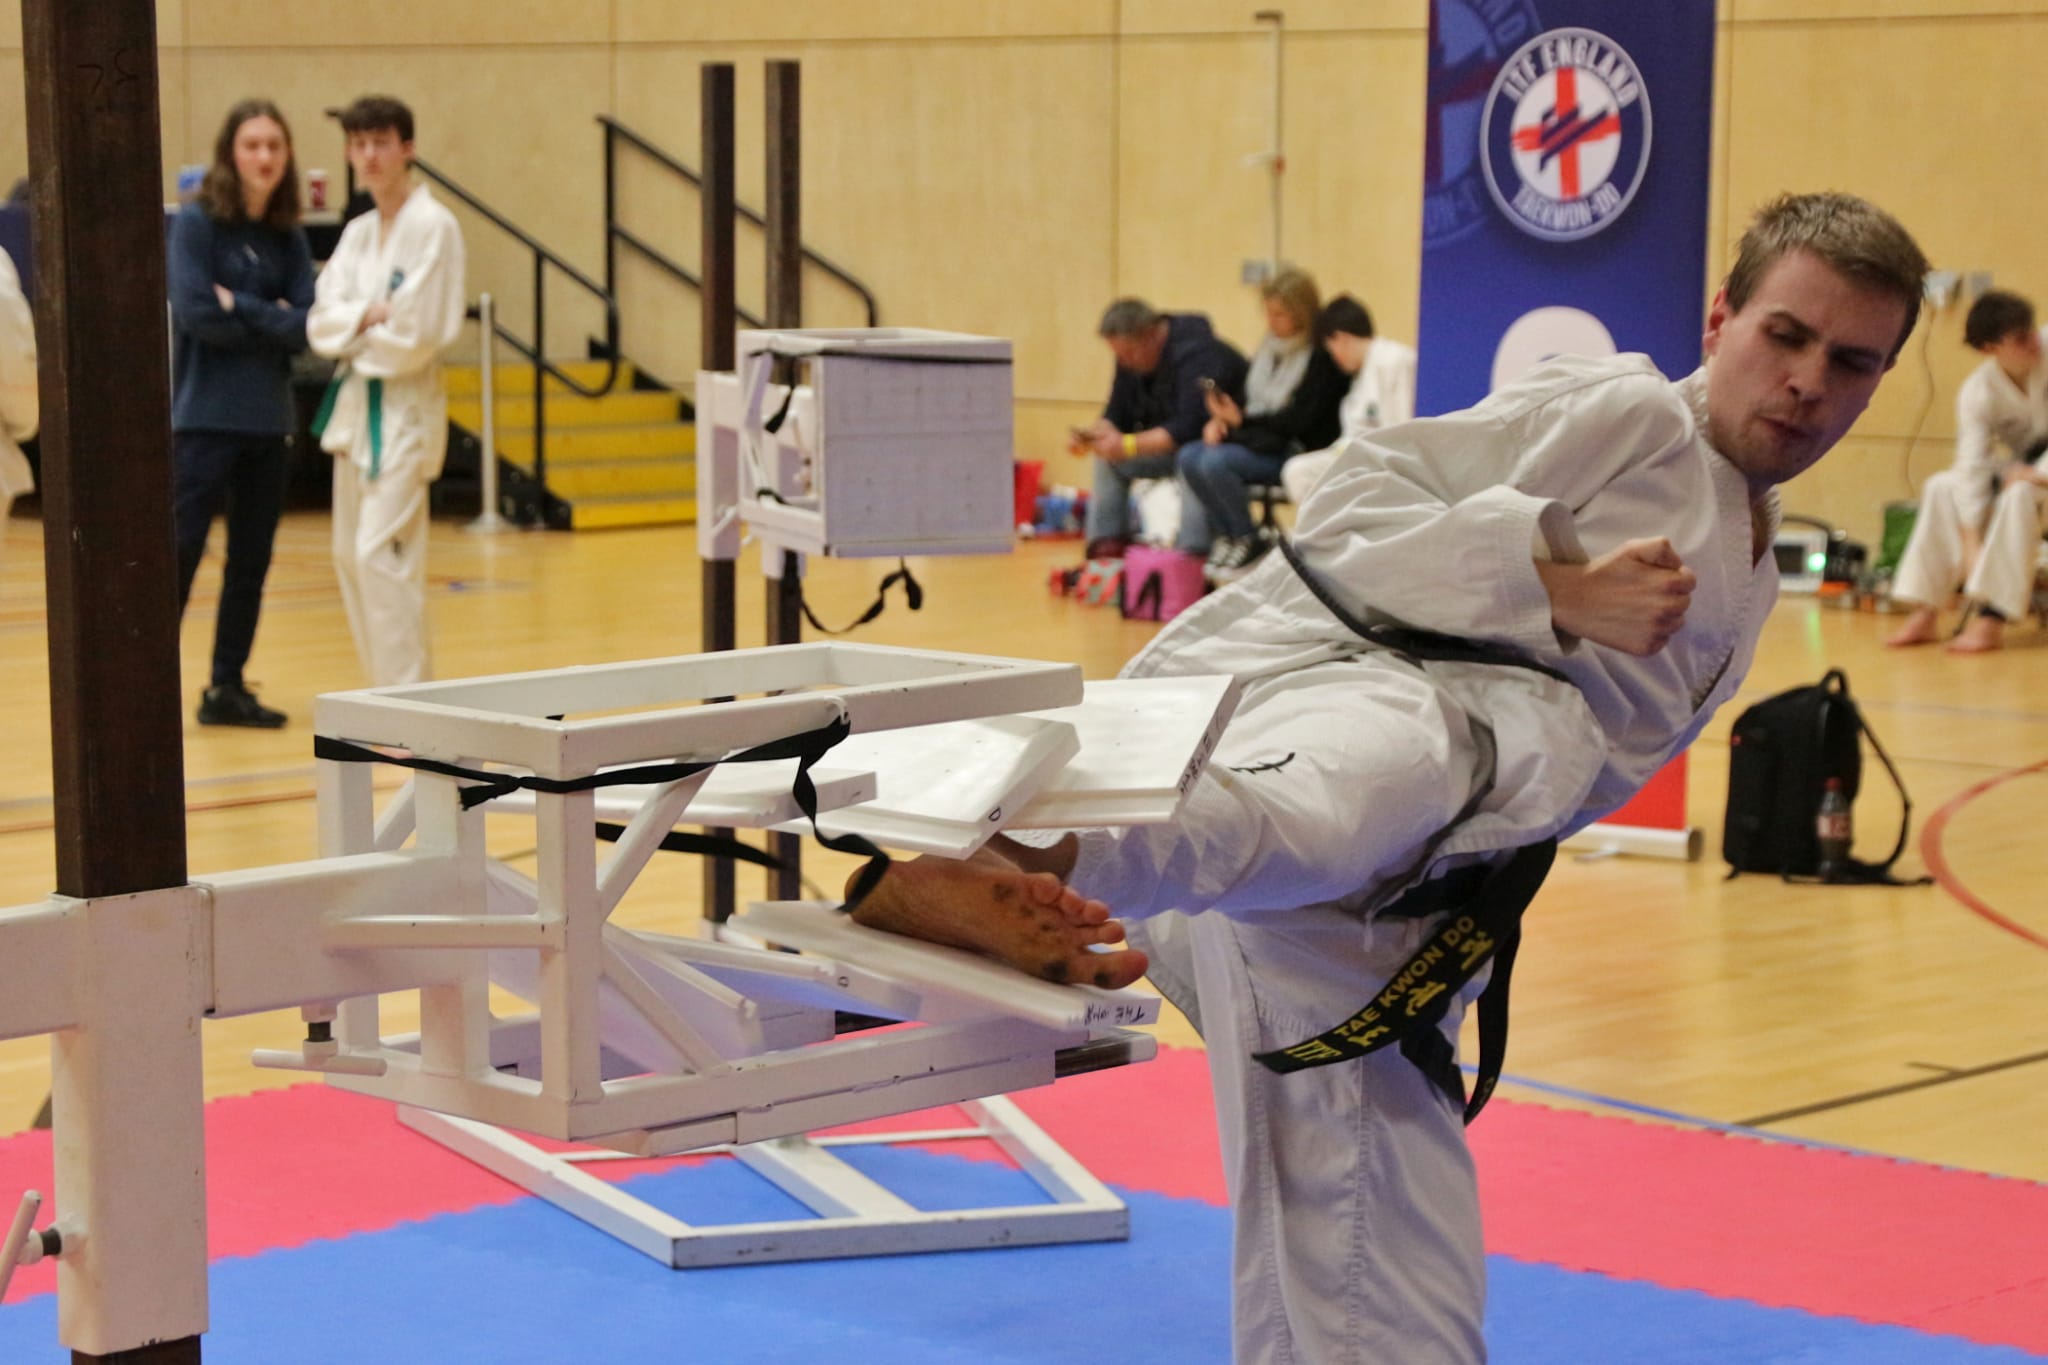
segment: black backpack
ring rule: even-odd
[[[1775,873],[1789,879],[1816,879],[1821,868],[1817,828],[1820,803],[1830,779],[1839,779],[1844,795],[1853,806],[1861,779],[1861,737],[1866,736],[1898,790],[1902,806],[1901,828],[1892,851],[1881,864],[1848,861],[1832,881],[1904,885],[1889,873],[1908,841],[1911,804],[1900,776],[1851,697],[1845,673],[1833,668],[1816,684],[1794,688],[1751,706],[1736,719],[1730,737],[1729,785],[1722,849],[1733,876],[1743,872]]]

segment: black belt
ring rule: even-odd
[[[1465,867],[1413,888],[1378,914],[1406,918],[1444,917],[1444,922],[1373,999],[1337,1026],[1293,1046],[1254,1055],[1267,1069],[1284,1073],[1356,1059],[1395,1044],[1462,1112],[1467,1125],[1481,1112],[1498,1082],[1507,1048],[1509,985],[1520,938],[1520,919],[1553,864],[1557,841],[1553,839],[1516,849],[1503,863]],[[1412,659],[1522,667],[1568,683],[1563,674],[1506,648],[1408,628],[1366,624],[1342,606],[1308,569],[1289,540],[1281,538],[1278,548],[1308,589],[1339,622],[1367,641]],[[1438,1028],[1457,994],[1490,959],[1495,972],[1478,1000],[1480,1056],[1475,1083],[1468,1099],[1454,1046]]]

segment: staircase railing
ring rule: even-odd
[[[608,115],[597,115],[597,120],[604,128],[604,185],[606,236],[605,288],[615,293],[618,245],[624,245],[678,281],[701,293],[702,278],[617,221],[617,147],[621,142],[701,190],[700,174],[652,141]],[[806,247],[802,249],[803,260],[850,288],[864,303],[867,327],[878,326],[878,304],[871,290],[855,275],[823,255]],[[764,215],[746,205],[735,203],[736,216],[756,226],[765,227]],[[743,321],[757,327],[763,325],[759,316],[739,306],[734,312]]]
[[[609,283],[611,277],[608,247],[607,283],[600,284],[429,162],[415,156],[412,165],[422,175],[531,252],[533,276],[531,344],[494,319],[490,330],[533,366],[533,478],[546,487],[545,444],[545,378],[552,377],[576,394],[593,398],[610,392],[618,379],[620,332],[618,304]],[[601,382],[588,386],[544,356],[546,313],[546,283],[549,266],[604,305],[606,370]],[[352,167],[348,177],[349,197],[355,196],[355,179]],[[330,109],[325,112],[338,121],[342,110]],[[495,450],[485,450],[483,459],[497,459]]]

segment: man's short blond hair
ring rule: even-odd
[[[1929,262],[1907,230],[1890,214],[1857,196],[1833,192],[1782,195],[1763,206],[1739,242],[1736,261],[1723,285],[1730,308],[1739,312],[1771,265],[1794,251],[1808,251],[1854,283],[1896,296],[1906,307],[1905,321],[1891,355],[1896,356],[1915,327]]]

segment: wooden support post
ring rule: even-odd
[[[802,325],[802,254],[800,219],[800,67],[796,61],[779,60],[766,63],[765,100],[766,196],[765,208],[767,325],[771,328],[796,328]],[[779,574],[766,583],[766,637],[770,644],[798,643],[802,637],[801,598],[801,556],[784,550]],[[801,899],[801,836],[789,834],[772,835],[769,849],[785,866],[768,874],[770,900]],[[794,385],[799,379],[793,368],[786,381]]]
[[[91,908],[94,959],[81,984],[84,1026],[55,1037],[59,1207],[87,1227],[82,1252],[60,1261],[60,1330],[77,1364],[196,1365],[207,1316],[198,1019],[173,1017],[186,1003],[170,988],[121,1002],[111,998],[144,945],[178,939],[162,932],[181,912],[117,898],[186,884],[178,624],[172,516],[162,167],[154,0],[22,0],[27,125],[38,274],[37,312],[58,892],[109,904]],[[161,960],[165,982],[197,971],[197,962]],[[117,1023],[121,1047],[105,1046]],[[147,1097],[128,1089],[141,1075]]]
[[[700,72],[701,175],[701,325],[700,370],[729,372],[736,367],[735,168],[734,67],[729,63],[704,63]],[[733,560],[701,559],[702,652],[727,651],[736,647],[736,565]],[[728,858],[706,858],[703,865],[703,903],[706,919],[721,924],[732,916],[736,905],[735,866]],[[713,828],[705,832],[715,836],[731,835],[731,830]]]

